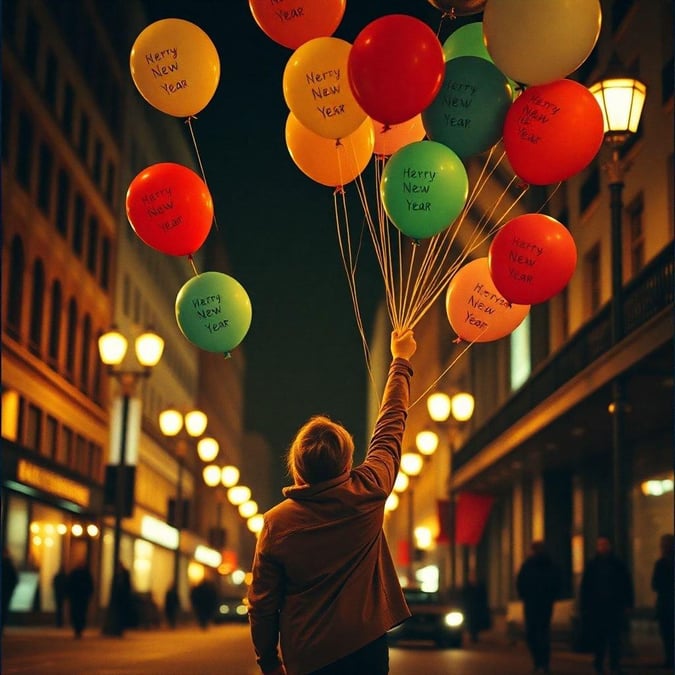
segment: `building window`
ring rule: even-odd
[[[74,124],[75,92],[73,85],[70,83],[66,83],[64,90],[64,96],[62,122],[62,125],[64,133],[68,138],[72,140]]]
[[[44,267],[43,262],[39,259],[33,264],[33,274],[32,295],[30,307],[30,331],[29,333],[31,350],[35,353],[39,354],[41,350],[44,303],[45,280]]]
[[[60,443],[58,447],[58,453],[56,459],[59,463],[66,466],[70,465],[71,458],[73,454],[73,443],[74,435],[72,429],[64,425],[61,429],[61,434]]]
[[[102,179],[103,155],[103,145],[100,139],[97,139],[94,146],[94,154],[92,171],[92,175],[96,183],[100,188]]]
[[[42,445],[42,453],[53,459],[57,456],[58,432],[58,421],[53,417],[47,414],[45,422],[45,428],[44,441]]]
[[[48,355],[50,364],[57,369],[58,365],[61,331],[62,299],[61,283],[57,280],[52,283],[50,313]]]
[[[28,191],[30,190],[30,184],[32,168],[33,154],[33,138],[34,132],[32,120],[25,111],[21,111],[19,118],[19,126],[17,155],[16,176],[20,184]]]
[[[31,450],[40,451],[40,446],[42,427],[42,410],[33,404],[29,404],[27,409],[26,422],[26,427],[25,446]]]
[[[52,190],[53,154],[49,145],[42,141],[40,147],[38,177],[38,188],[37,199],[38,205],[45,215],[49,216],[51,207]]]
[[[28,13],[26,23],[26,28],[24,48],[24,64],[27,70],[35,77],[37,68],[37,61],[40,39],[40,27],[32,13]]]
[[[92,479],[97,482],[101,482],[103,477],[103,466],[102,462],[103,454],[103,448],[98,444],[90,441],[89,446],[89,455],[90,467],[89,474]]]
[[[85,213],[85,202],[83,196],[78,193],[75,199],[75,204],[72,239],[72,246],[73,250],[78,257],[82,256],[84,245]]]
[[[100,277],[100,284],[102,289],[107,290],[109,289],[110,279],[110,258],[111,252],[110,239],[107,237],[103,237],[101,244],[101,254]]]
[[[645,262],[645,240],[643,222],[644,203],[643,194],[639,193],[626,209],[630,239],[630,271],[631,277],[635,277],[643,269]]]
[[[2,88],[0,97],[2,121],[2,132],[1,136],[2,150],[2,157],[7,163],[9,158],[10,140],[13,134],[11,113],[12,109],[12,89],[7,80],[3,76],[2,81]]]
[[[97,268],[98,256],[99,232],[99,225],[98,220],[95,216],[91,216],[89,220],[89,225],[87,255],[87,267],[92,274],[95,274]]]
[[[83,325],[81,358],[80,371],[80,387],[86,394],[89,390],[90,382],[90,372],[91,350],[92,334],[91,317],[87,314],[84,319]]]
[[[106,200],[110,206],[115,206],[115,184],[116,172],[114,163],[111,161],[107,163],[106,183],[105,190],[105,196]]]
[[[88,448],[87,441],[84,437],[78,434],[76,437],[76,444],[72,468],[78,472],[85,475],[88,474],[89,466]]]
[[[601,301],[601,278],[600,255],[600,246],[597,242],[586,254],[584,258],[584,273],[587,291],[585,295],[588,315],[592,316],[598,311]]]
[[[76,347],[78,323],[78,313],[77,304],[74,298],[69,301],[68,314],[67,344],[66,359],[66,374],[72,382],[74,378]]]
[[[582,214],[589,207],[598,196],[600,192],[600,170],[596,164],[591,170],[581,186],[579,196],[579,207]]]
[[[84,164],[86,165],[88,160],[88,156],[90,136],[90,123],[89,116],[83,112],[81,114],[80,121],[79,140],[78,149],[80,156]]]
[[[64,169],[59,169],[58,182],[56,213],[56,227],[60,235],[67,236],[71,189],[70,186],[70,178],[68,174]]]
[[[12,289],[12,292],[7,294],[7,304],[6,327],[9,333],[16,337],[20,335],[23,301],[23,292],[25,261],[23,246],[21,239],[16,235],[12,242],[11,247],[10,268],[8,282],[8,287]]]
[[[56,109],[58,74],[58,62],[54,52],[50,49],[47,54],[46,60],[45,73],[44,93],[46,102],[48,103],[52,111]]]

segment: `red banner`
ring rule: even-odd
[[[455,519],[455,540],[456,544],[477,545],[480,541],[495,498],[490,495],[466,492],[460,492],[457,497]]]

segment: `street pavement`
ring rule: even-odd
[[[70,630],[53,628],[6,627],[2,641],[1,674],[6,675],[205,675],[258,675],[247,624],[235,624],[212,626],[205,630],[189,624],[173,630],[165,628],[127,631],[122,638],[103,637],[98,628],[87,628],[82,639],[76,640]],[[390,650],[390,675],[529,675],[532,671],[530,660],[522,641],[511,645],[500,633],[483,634],[477,644],[466,643],[463,649],[438,650],[423,643],[413,643]],[[665,675],[673,672],[657,667],[661,653],[654,641],[633,647],[631,654],[624,659],[623,674],[628,675]],[[554,644],[551,666],[552,675],[579,675],[592,673],[591,655],[572,652]]]

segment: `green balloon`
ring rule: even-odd
[[[417,240],[430,237],[446,229],[458,217],[468,198],[468,179],[465,167],[456,153],[443,144],[426,140],[407,144],[391,156],[384,168],[380,185],[381,198],[387,216],[402,233]]]
[[[444,57],[446,62],[454,58],[462,56],[473,56],[485,59],[491,62],[493,61],[485,45],[483,38],[483,22],[473,22],[460,27],[451,34],[445,41],[443,45]]]
[[[422,122],[429,138],[446,145],[464,159],[479,154],[492,146],[501,138],[505,117],[512,103],[512,91],[507,79],[492,62],[475,56],[462,56],[446,62],[443,85],[434,100],[422,113]]]
[[[175,307],[176,320],[183,335],[192,343],[206,351],[226,354],[241,343],[248,331],[252,320],[252,309],[249,297],[242,285],[232,277],[223,273],[211,271],[197,275],[184,284],[176,296]]]

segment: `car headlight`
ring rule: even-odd
[[[464,616],[462,612],[458,611],[451,611],[445,615],[444,620],[445,624],[449,627],[454,628],[458,627],[462,625],[464,621]]]

